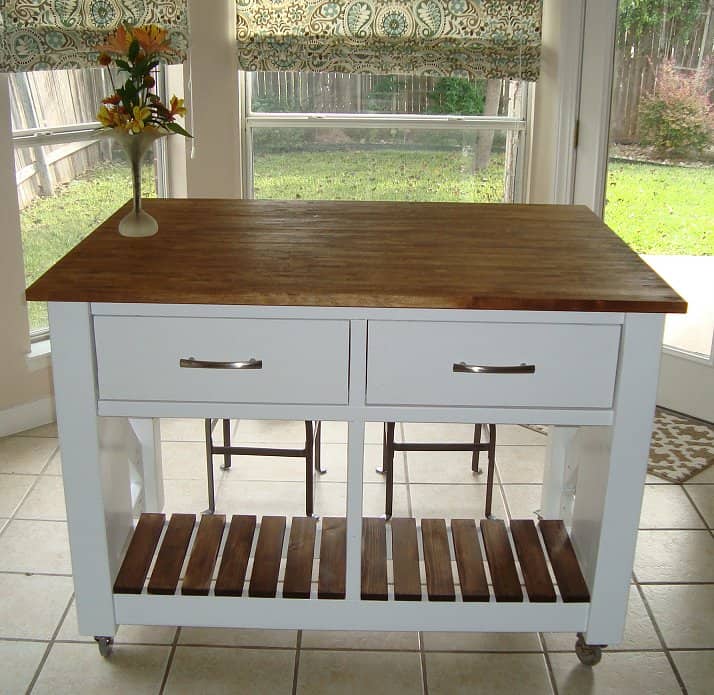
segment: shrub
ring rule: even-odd
[[[480,115],[484,112],[485,98],[484,80],[472,84],[468,79],[457,77],[444,77],[438,81],[429,97],[429,112],[435,114],[472,115]]]
[[[655,92],[643,98],[640,105],[639,116],[640,139],[643,144],[652,145],[661,152],[683,152],[703,149],[712,143],[714,134],[714,116],[709,102],[706,78],[709,71],[709,65],[705,65],[690,76],[676,69],[672,61],[666,61],[659,67]]]

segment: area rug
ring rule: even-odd
[[[683,483],[714,464],[714,425],[695,420],[657,407],[649,455],[648,473],[673,483]],[[539,425],[526,426],[542,434],[547,434],[547,428]]]

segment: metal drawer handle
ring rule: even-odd
[[[477,373],[500,374],[531,374],[535,373],[535,365],[528,365],[524,363],[516,366],[497,366],[475,365],[469,365],[463,362],[453,364],[453,372],[464,373]]]
[[[225,362],[198,360],[193,357],[179,359],[179,364],[181,368],[223,369],[260,370],[263,365],[262,361],[251,357],[248,361]]]

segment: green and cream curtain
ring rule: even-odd
[[[239,64],[242,69],[389,74],[414,74],[537,80],[540,64],[541,22],[542,0],[236,0]]]
[[[168,57],[169,62],[181,62],[186,59],[188,40],[188,14],[185,0],[0,0],[0,72],[11,72],[35,70],[93,67],[97,65],[97,52],[94,47],[100,43],[106,35],[123,23],[138,25],[153,23],[169,30],[173,52]]]

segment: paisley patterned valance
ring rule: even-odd
[[[94,47],[109,33],[125,22],[132,25],[156,24],[169,30],[172,52],[167,56],[170,63],[185,61],[188,42],[188,14],[185,0],[42,0],[0,0],[0,72],[93,67],[97,65],[97,52]]]
[[[542,0],[236,0],[239,63],[242,69],[389,74],[412,74],[506,78],[537,79],[540,64],[541,22]]]

